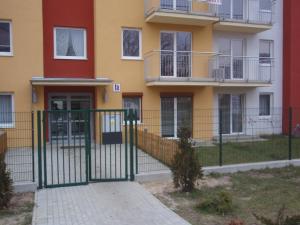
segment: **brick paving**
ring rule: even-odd
[[[157,199],[139,184],[134,182],[115,182],[113,183],[97,183],[84,186],[70,187],[40,190],[36,194],[34,213],[33,220],[33,225],[190,225],[187,222],[165,206]]]

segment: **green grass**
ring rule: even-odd
[[[288,159],[289,153],[289,142],[288,137],[284,136],[271,136],[267,137],[264,137],[265,141],[241,142],[232,142],[223,144],[223,165],[245,163],[282,160]],[[214,166],[219,165],[219,147],[217,143],[215,146],[209,147],[199,147],[197,150],[200,161],[203,166]],[[294,138],[292,141],[292,154],[294,159],[300,158],[300,138]]]
[[[206,187],[187,195],[183,193],[174,193],[170,196],[177,202],[183,202],[188,201],[192,204],[179,205],[177,212],[194,225],[227,225],[231,219],[241,219],[245,221],[245,225],[258,224],[253,215],[253,213],[274,219],[276,214],[281,207],[285,205],[288,215],[300,215],[300,189],[300,167],[287,167],[289,168],[275,169],[270,169],[259,171],[253,171],[228,175],[231,180],[231,185],[210,188]],[[210,196],[215,195],[221,191],[227,191],[233,198],[234,210],[230,215],[222,216],[199,210],[194,206],[204,201]]]

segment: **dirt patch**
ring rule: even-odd
[[[213,188],[220,186],[230,186],[232,185],[231,178],[232,177],[226,176],[218,178],[206,177],[205,178],[197,181],[196,186],[197,189],[200,189],[204,187]]]
[[[179,190],[175,188],[172,180],[165,180],[167,181],[163,181],[147,182],[141,183],[146,189],[159,199],[166,205],[170,208],[175,211],[180,210],[180,208],[184,206],[186,207],[195,205],[193,202],[187,199],[182,198],[179,202],[174,199],[171,195],[171,194],[179,191]],[[206,187],[208,188],[212,188],[220,186],[231,186],[231,178],[228,176],[218,178],[206,177],[203,179],[199,179],[196,183],[196,188],[199,189]]]
[[[15,194],[11,200],[9,208],[0,211],[0,224],[11,225],[27,225],[31,224],[32,220],[32,215],[34,203],[34,193],[23,193],[21,194]]]

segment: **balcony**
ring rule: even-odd
[[[147,86],[200,86],[223,87],[267,87],[272,85],[272,77],[274,70],[274,59],[270,58],[248,57],[238,57],[219,55],[207,52],[171,51],[166,51],[156,50],[145,54],[144,59],[145,81]]]
[[[275,4],[273,0],[223,0],[222,5],[215,7],[215,13],[221,20],[213,25],[215,30],[226,31],[240,32],[251,33],[257,33],[268,30],[272,28],[273,20],[274,14],[273,16]]]
[[[186,25],[205,26],[213,23],[219,20],[215,15],[215,10],[210,4],[196,0],[145,0],[145,14],[146,22],[155,23],[160,23],[175,24]]]

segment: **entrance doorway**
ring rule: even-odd
[[[81,140],[84,136],[84,122],[85,120],[83,111],[87,110],[92,108],[92,98],[90,94],[79,93],[75,94],[61,94],[51,94],[49,97],[49,110],[53,112],[49,117],[49,128],[50,132],[49,139],[53,140],[57,140],[58,138],[66,140]]]

